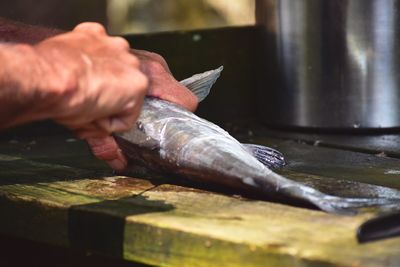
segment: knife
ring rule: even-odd
[[[380,216],[371,219],[367,221],[360,225],[357,231],[357,239],[359,243],[363,243],[373,241],[384,239],[397,236],[400,236],[400,212],[396,210],[396,212],[384,214]]]

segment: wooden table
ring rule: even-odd
[[[10,135],[3,135],[0,142],[0,233],[11,236],[76,250],[97,253],[140,263],[164,266],[361,266],[400,266],[400,238],[393,238],[365,244],[356,243],[356,229],[361,223],[373,215],[367,213],[351,217],[329,214],[319,211],[207,191],[186,186],[172,185],[175,177],[164,177],[160,179],[121,176],[115,175],[101,162],[93,158],[84,142],[74,139],[71,135],[62,132],[45,136],[41,134],[25,135],[21,137]],[[283,173],[289,177],[310,176],[326,178],[339,178],[373,183],[400,188],[400,160],[396,158],[400,149],[398,136],[351,136],[343,137],[324,135],[291,134],[258,128],[235,134],[240,139],[273,146],[281,150],[286,156],[288,164]],[[382,157],[381,151],[388,151],[392,157]],[[368,143],[365,138],[377,141]]]

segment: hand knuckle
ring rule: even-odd
[[[130,46],[127,40],[121,37],[111,37],[111,40],[115,48],[119,49],[126,51],[129,50]]]
[[[132,89],[137,92],[138,91],[140,92],[147,91],[147,88],[149,84],[149,80],[146,75],[145,75],[139,70],[136,70],[129,72],[129,75],[127,72],[127,83],[131,89],[132,87]],[[131,86],[134,85],[134,87]]]
[[[137,79],[137,82],[139,86],[139,88],[142,93],[146,93],[149,85],[149,80],[143,73],[139,72],[136,79]]]
[[[129,65],[134,66],[136,68],[140,66],[140,62],[138,58],[135,56],[131,54],[130,54],[126,57],[126,61],[127,60]]]
[[[99,34],[106,34],[106,31],[103,25],[100,24],[95,22],[85,22],[77,25],[74,30],[82,31],[87,32]]]

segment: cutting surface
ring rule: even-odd
[[[0,233],[69,248],[95,252],[142,263],[165,266],[398,266],[400,262],[400,237],[359,245],[355,235],[358,226],[373,215],[364,214],[351,217],[328,214],[320,211],[257,200],[192,188],[188,186],[171,185],[175,178],[151,179],[114,175],[104,164],[92,157],[85,143],[74,139],[70,135],[61,134],[53,136],[43,137],[3,138],[0,145]],[[254,142],[274,146],[282,151],[286,156],[288,164],[284,173],[289,177],[312,176],[322,178],[337,178],[367,182],[400,188],[400,176],[395,170],[400,170],[400,161],[396,159],[332,148],[319,147],[282,139],[252,136]]]

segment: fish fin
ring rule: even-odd
[[[260,162],[264,165],[270,169],[276,169],[281,168],[286,164],[282,153],[274,149],[264,146],[253,144],[242,144],[245,148],[248,151]]]
[[[200,102],[206,98],[209,93],[211,88],[216,81],[219,77],[223,69],[223,66],[220,66],[219,68],[212,70],[204,72],[205,73],[196,74],[188,78],[181,81],[180,82],[181,84],[185,86],[197,96],[199,102]]]

